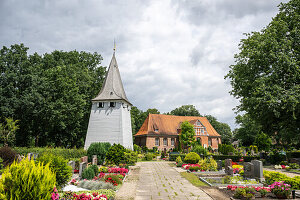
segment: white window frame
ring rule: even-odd
[[[171,138],[171,146],[175,146],[175,138]]]
[[[160,146],[160,138],[155,138],[155,146]]]
[[[164,146],[168,146],[168,138],[163,138],[163,144]]]

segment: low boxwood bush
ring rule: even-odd
[[[85,168],[83,171],[81,177],[82,175],[82,179],[85,179],[90,180],[94,178],[95,176],[95,172],[93,168],[91,167],[87,167],[89,168]]]
[[[42,162],[45,164],[49,164],[50,169],[56,174],[56,185],[59,189],[60,188],[67,184],[70,179],[71,179],[72,173],[72,167],[67,164],[68,161],[61,156],[57,156],[50,153],[45,153],[43,154],[37,158],[37,162]]]
[[[49,164],[44,165],[39,162],[35,163],[34,161],[30,161],[25,159],[20,162],[14,162],[8,167],[4,171],[2,175],[2,179],[0,179],[0,189],[1,199],[30,199],[34,200],[43,199],[50,199],[52,193],[55,186],[56,180],[55,173],[50,170]]]
[[[75,158],[80,158],[87,155],[87,151],[82,148],[80,149],[72,148],[74,149],[60,148],[41,147],[34,147],[30,148],[24,147],[14,147],[13,149],[19,154],[24,156],[27,157],[27,154],[30,153],[38,154],[40,155],[46,153],[50,153],[54,155],[61,156],[66,159]]]
[[[198,163],[199,159],[200,161],[200,157],[197,153],[193,152],[188,153],[185,157],[184,160],[186,163],[194,164]]]
[[[7,166],[14,162],[15,159],[17,159],[17,152],[12,149],[12,148],[5,146],[6,147],[1,147],[0,150],[0,156],[3,160],[3,164],[5,168]]]
[[[293,178],[289,177],[282,173],[269,171],[264,171],[263,173],[265,180],[266,184],[269,185],[273,184],[274,182],[278,182],[283,181],[288,184],[291,185],[292,189],[299,190],[300,188],[300,176],[297,176]]]
[[[97,155],[97,164],[99,165],[103,163],[106,155],[108,151],[111,146],[112,145],[108,142],[99,142],[95,143],[92,143],[89,147],[87,151],[88,159],[90,163],[92,160],[93,155]]]
[[[183,161],[184,159],[186,155],[187,154],[169,154],[169,161],[175,161],[178,156],[180,156]]]
[[[125,163],[125,155],[126,149],[120,144],[112,144],[114,145],[110,147],[106,155],[106,162],[109,163],[119,165],[121,163]]]

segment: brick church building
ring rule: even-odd
[[[135,136],[135,144],[148,147],[150,149],[156,147],[160,150],[171,150],[178,146],[179,135],[181,132],[181,122],[187,121],[191,123],[194,127],[196,140],[200,140],[203,147],[207,148],[207,147],[211,146],[214,150],[218,149],[218,144],[221,144],[221,137],[212,126],[209,122],[206,117],[186,116],[180,116],[157,114],[149,114],[138,132]]]

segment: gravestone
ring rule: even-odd
[[[251,163],[253,164],[254,168],[254,172],[253,174],[254,178],[258,179],[260,182],[264,181],[263,172],[263,165],[262,161],[256,160],[252,160]]]
[[[28,157],[27,155],[29,161],[30,160],[33,158],[33,153],[28,153]]]
[[[222,160],[218,160],[217,163],[217,170],[220,170],[218,171],[222,170]]]
[[[68,165],[72,167],[72,172],[74,172],[75,166],[75,161],[70,161],[69,160]]]
[[[244,165],[244,177],[247,178],[254,178],[254,164],[250,162],[245,162]]]
[[[80,161],[83,162],[88,163],[88,156],[83,156],[85,157],[81,157]]]
[[[229,166],[228,169],[227,174],[229,175],[233,175],[233,168]]]
[[[232,160],[230,159],[225,159],[225,173],[228,174],[229,172],[229,167],[233,168],[232,167]]]
[[[97,165],[97,155],[93,155],[92,162],[93,165]]]
[[[79,166],[79,177],[81,177],[83,170],[87,167],[87,163],[85,162],[81,162]]]

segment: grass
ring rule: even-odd
[[[195,186],[197,187],[202,186],[208,186],[207,184],[203,182],[195,175],[191,173],[184,172],[180,172],[180,175],[185,178],[191,183]]]

